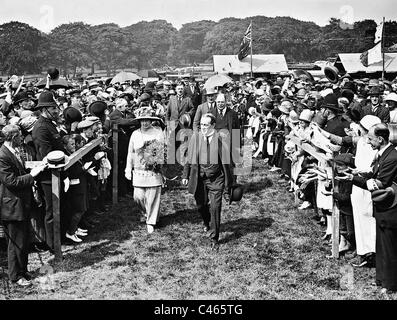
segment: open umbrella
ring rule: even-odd
[[[70,82],[65,79],[61,78],[60,78],[56,80],[50,80],[50,89],[58,89],[63,88],[67,89],[68,88],[72,88],[73,86]],[[47,80],[46,78],[42,78],[38,83],[37,82],[35,86],[39,88],[43,88],[46,86]]]
[[[218,87],[222,87],[224,85],[228,83],[232,83],[233,81],[234,80],[230,77],[226,75],[222,74],[217,74],[208,78],[204,85],[205,90],[206,89]]]
[[[143,78],[160,78],[159,74],[153,70],[142,70],[138,72],[138,75],[142,77]]]
[[[110,83],[112,84],[119,83],[123,83],[127,81],[134,81],[140,79],[141,77],[134,73],[130,72],[125,72],[123,71],[119,73],[114,77],[113,78]]]

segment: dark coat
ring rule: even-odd
[[[7,147],[3,145],[0,149],[0,203],[1,219],[4,221],[23,221],[29,219],[29,210],[30,212],[33,197],[32,188],[34,181],[32,175],[28,174],[23,166]]]
[[[375,163],[373,169],[373,173],[372,178],[378,180],[382,183],[383,189],[391,186],[393,182],[397,182],[397,151],[393,145],[391,145],[384,151],[379,159]],[[375,207],[375,211],[374,216],[377,221],[382,227],[387,228],[397,228],[397,209],[396,207],[385,210],[380,210]],[[366,183],[369,178],[366,178],[358,176],[353,176],[353,184],[354,184],[364,189],[368,189]]]
[[[57,131],[57,127],[50,119],[40,116],[34,126],[32,133],[32,137],[33,141],[36,151],[36,160],[41,161],[49,152],[57,150],[65,151],[60,133]],[[47,169],[41,174],[39,179],[43,182],[50,183],[51,181],[51,170]]]
[[[193,93],[189,85],[187,86],[185,86],[184,93],[184,95],[190,98],[195,108],[197,108],[201,101],[202,100],[200,90],[198,86],[195,86],[194,91]]]
[[[180,117],[185,113],[189,114],[192,120],[193,121],[195,114],[196,109],[193,104],[190,98],[188,97],[183,97],[181,103],[179,103],[176,95],[172,95],[174,96],[170,96],[170,99],[167,106],[166,117],[166,121],[174,121],[178,122]]]
[[[372,107],[371,102],[369,102],[364,105],[363,105],[361,110],[360,111],[361,118],[362,118],[366,115],[374,115],[380,118],[383,123],[389,123],[390,121],[390,112],[388,108],[380,104],[375,111],[375,112],[372,111]]]
[[[184,166],[183,175],[183,179],[188,179],[188,193],[195,194],[197,187],[199,176],[199,160],[200,144],[203,138],[202,133],[195,132],[192,136],[189,143],[187,161]],[[221,170],[223,171],[225,178],[225,182],[224,189],[229,193],[232,186],[233,180],[232,172],[230,164],[225,158],[224,160],[224,155],[230,154],[227,146],[220,138],[218,133],[215,133],[211,141],[210,148],[211,152],[211,162],[213,162],[213,158],[217,153],[218,157],[218,163],[221,163]]]

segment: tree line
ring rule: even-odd
[[[179,66],[212,61],[212,54],[237,54],[243,35],[252,20],[253,53],[260,54],[283,53],[289,62],[312,62],[334,56],[338,53],[363,52],[373,46],[376,24],[375,20],[365,20],[349,25],[338,19],[332,17],[326,26],[321,27],[312,22],[301,21],[290,17],[275,17],[255,16],[245,19],[225,18],[217,22],[205,20],[187,23],[178,30],[165,20],[142,21],[126,27],[121,27],[114,23],[91,25],[81,22],[77,22],[59,25],[47,34],[42,32],[27,24],[14,21],[0,25],[0,71],[5,75],[28,73],[39,73],[49,66],[56,66],[66,73],[75,75],[79,67],[90,67],[94,63],[110,73],[117,68],[132,68],[136,69],[159,68],[168,65]],[[397,21],[388,21],[385,25],[385,47],[391,46],[397,42]]]

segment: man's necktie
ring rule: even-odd
[[[207,154],[207,164],[210,164],[210,142],[209,137],[206,137]]]
[[[22,157],[20,152],[18,151],[20,150],[15,149],[15,154],[18,160],[22,165],[23,167],[24,165],[24,161]]]

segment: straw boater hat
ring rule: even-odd
[[[374,203],[375,207],[379,210],[388,210],[397,206],[397,184],[393,183],[390,187],[383,189],[376,190],[371,192],[372,200]]]
[[[69,163],[70,159],[64,152],[57,150],[51,152],[47,154],[47,156],[43,158],[43,163],[47,163],[49,168],[54,169],[60,168],[65,166]]]
[[[278,108],[283,114],[289,115],[290,112],[292,108],[292,103],[288,100],[284,100]]]

